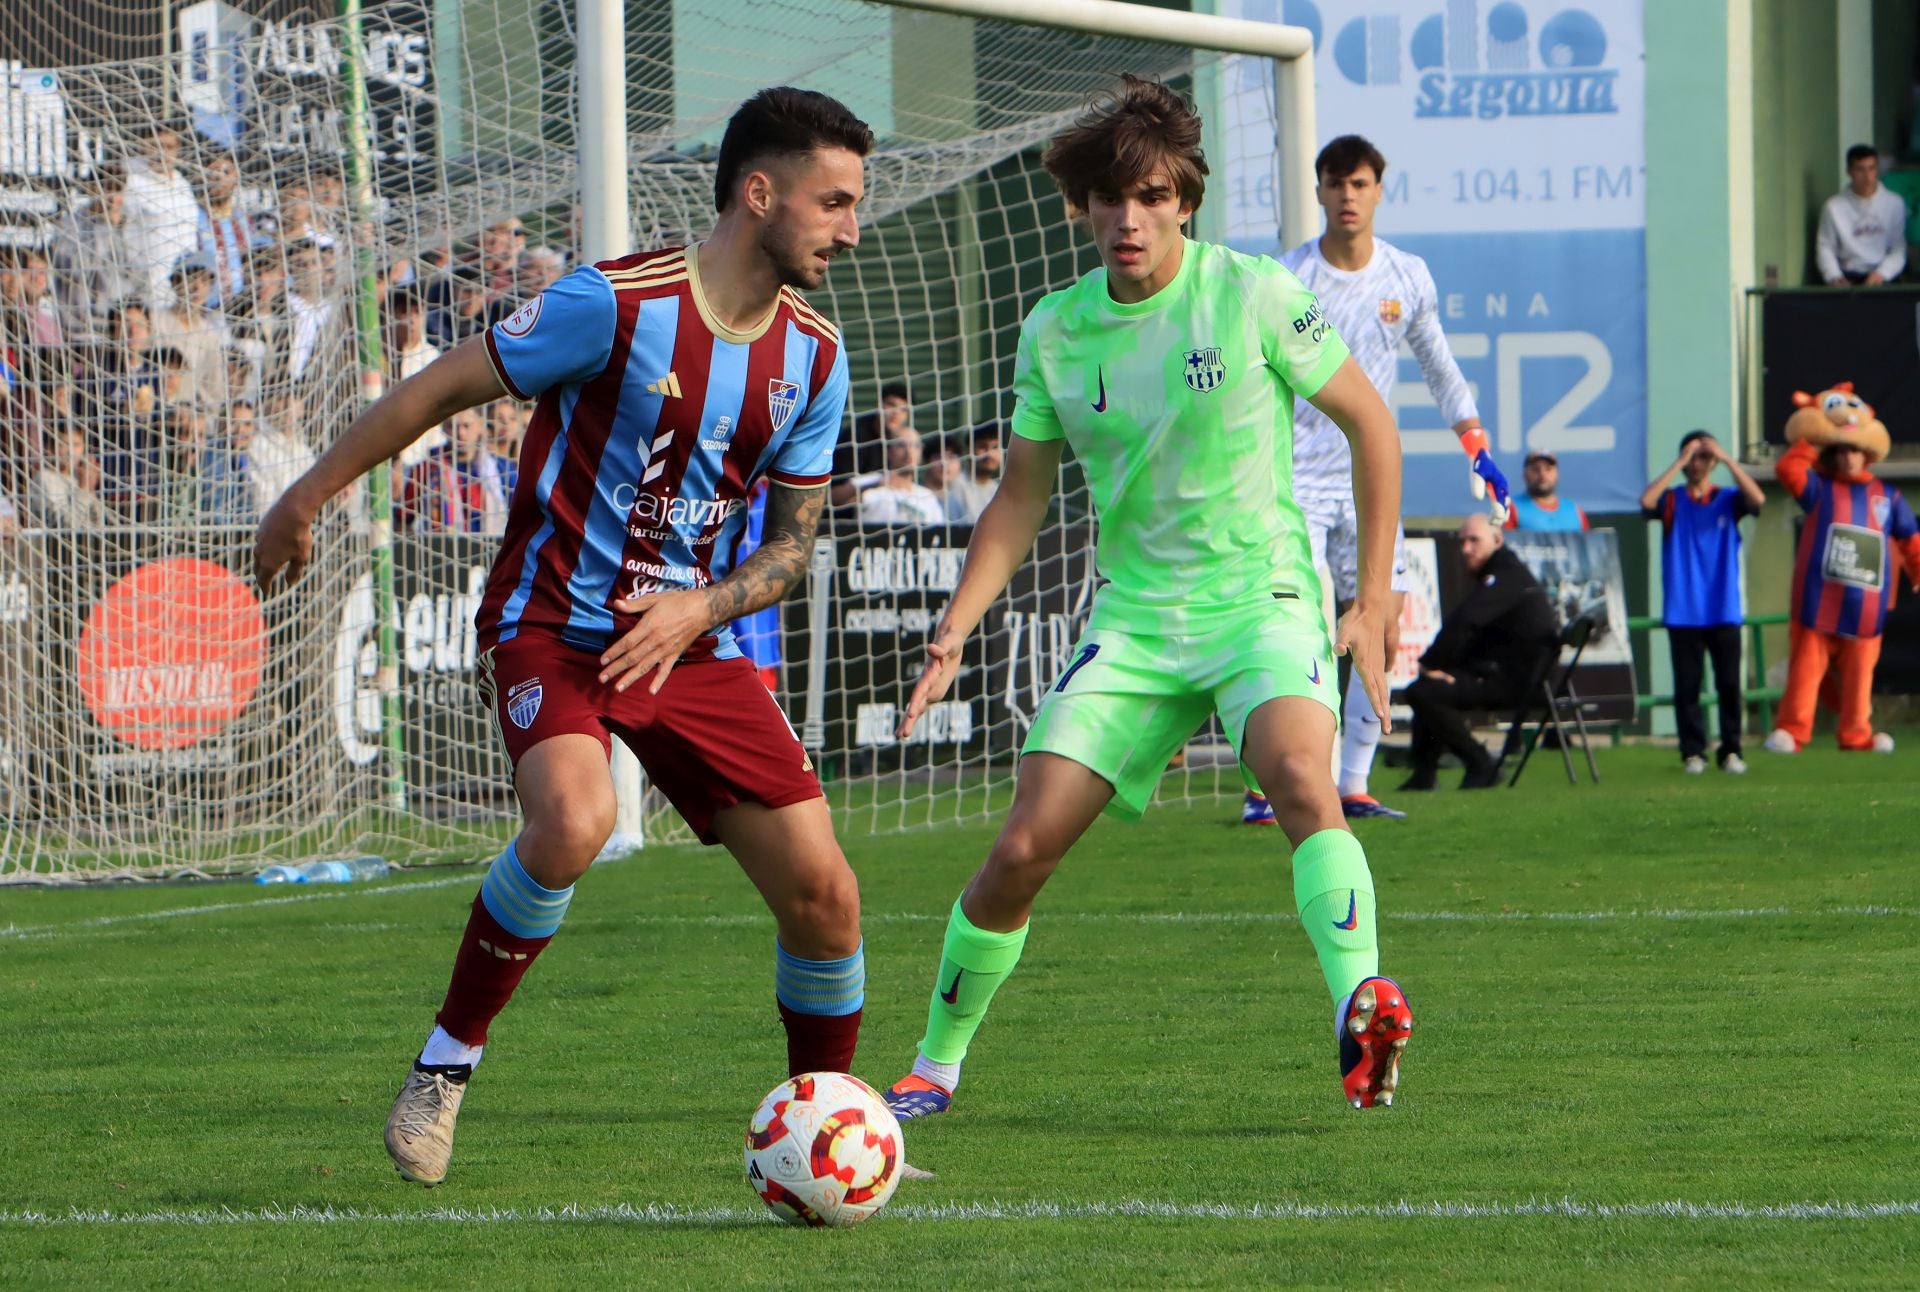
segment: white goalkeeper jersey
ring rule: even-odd
[[[1286,253],[1281,260],[1317,297],[1323,311],[1383,399],[1392,407],[1401,341],[1409,344],[1447,426],[1478,415],[1472,394],[1444,338],[1438,315],[1437,288],[1424,260],[1376,237],[1369,265],[1355,273],[1335,268],[1321,258],[1318,237]],[[1330,501],[1352,497],[1350,445],[1335,423],[1304,400],[1295,401],[1294,496],[1299,500]]]

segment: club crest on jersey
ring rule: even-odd
[[[539,711],[543,696],[543,688],[539,678],[535,677],[516,684],[508,691],[507,706],[508,716],[519,729],[528,729]]]
[[[1891,498],[1883,494],[1873,497],[1870,503],[1870,511],[1876,528],[1885,529],[1891,510]]]
[[[1380,299],[1378,311],[1382,323],[1390,326],[1398,324],[1401,320],[1403,312],[1402,302],[1397,299]]]
[[[775,378],[768,381],[768,409],[772,429],[776,434],[782,430],[793,415],[798,402],[798,387],[795,383]]]
[[[1196,392],[1207,393],[1216,389],[1224,383],[1226,372],[1220,349],[1215,346],[1187,351],[1184,361],[1184,375],[1186,384]]]

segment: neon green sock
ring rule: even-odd
[[[1312,942],[1333,1000],[1337,1003],[1366,978],[1378,974],[1374,887],[1363,848],[1353,834],[1343,829],[1326,829],[1305,839],[1293,854],[1294,894],[1303,925]]]
[[[956,900],[948,923],[940,968],[930,1003],[927,1031],[919,1046],[920,1054],[932,1062],[957,1064],[962,1060],[996,990],[1010,976],[1019,959],[1027,937],[1028,925],[1008,933],[980,930],[969,921]]]

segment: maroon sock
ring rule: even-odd
[[[534,960],[552,939],[516,937],[497,923],[477,894],[457,955],[446,997],[436,1019],[437,1024],[463,1045],[478,1046],[486,1042],[489,1023],[503,1009]]]
[[[848,1072],[852,1063],[863,1010],[857,1010],[845,1015],[817,1015],[798,1013],[783,1003],[776,1001],[787,1034],[790,1076],[811,1072]]]

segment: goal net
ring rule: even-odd
[[[448,347],[502,316],[574,264],[578,228],[574,22],[571,0],[371,3],[355,25],[300,1],[179,6],[152,23],[88,26],[93,5],[47,7],[0,46],[0,594],[0,880],[212,872],[369,851],[401,863],[489,856],[516,828],[509,768],[475,693],[472,615],[515,475],[524,412],[504,401],[442,427],[323,513],[305,580],[262,601],[250,587],[250,541],[257,517],[375,393]],[[982,820],[1005,803],[1021,738],[1085,619],[1096,583],[1087,495],[1071,461],[1033,558],[983,624],[954,692],[904,745],[892,733],[994,472],[1019,325],[1029,307],[1098,263],[1038,163],[1044,141],[1122,70],[1170,79],[1210,104],[1272,88],[1192,49],[833,0],[634,0],[626,6],[632,247],[695,239],[711,225],[712,154],[733,107],[761,86],[789,82],[836,93],[876,128],[861,243],[812,298],[841,327],[854,375],[835,498],[806,586],[742,634],[817,762],[844,830],[873,831]],[[1238,777],[1205,731],[1161,788],[1163,799],[1238,791]],[[875,488],[939,509],[922,523],[882,523]],[[670,805],[648,795],[648,838],[686,837]]]

